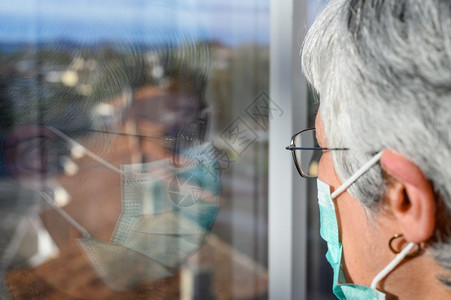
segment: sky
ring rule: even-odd
[[[0,41],[30,41],[28,42],[57,39],[69,39],[86,41],[120,39],[151,42],[168,36],[168,32],[180,30],[186,32],[192,39],[201,39],[218,40],[226,44],[234,45],[253,42],[269,44],[269,0],[164,0],[78,0],[74,1],[62,0],[15,0],[3,2],[0,8]],[[160,34],[155,34],[155,29],[150,33],[149,28],[156,28]]]

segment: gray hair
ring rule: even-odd
[[[451,170],[449,163],[451,159],[451,24],[451,2],[447,0],[332,0],[313,24],[305,40],[302,55],[302,66],[307,79],[320,96],[321,102],[320,108],[326,137],[331,147],[349,147],[350,151],[333,151],[333,161],[336,172],[342,181],[346,179],[381,149],[391,149],[403,155],[415,163],[432,183],[439,201],[438,218],[441,224],[437,224],[430,248],[431,253],[441,266],[451,272]],[[379,165],[374,167],[349,188],[349,192],[363,203],[370,215],[378,210],[385,191],[384,175]],[[451,288],[451,277],[442,277],[441,281]]]

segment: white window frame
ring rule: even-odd
[[[283,118],[270,118],[269,141],[269,286],[269,299],[306,299],[307,292],[306,277],[307,204],[307,186],[306,181],[302,180],[295,169],[290,152],[284,149],[289,144],[291,135],[297,131],[306,128],[308,115],[307,86],[305,79],[301,74],[299,52],[306,30],[308,22],[307,4],[308,0],[270,0],[270,98],[284,110]]]

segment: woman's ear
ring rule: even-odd
[[[432,236],[435,226],[435,212],[436,208],[435,195],[431,184],[416,165],[405,157],[390,150],[385,150],[381,158],[381,165],[384,171],[394,179],[387,187],[386,197],[388,206],[395,217],[401,229],[405,239],[409,242],[420,243],[425,242]]]

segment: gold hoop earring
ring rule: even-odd
[[[388,243],[389,249],[396,255],[400,253],[401,251],[395,250],[392,244],[394,240],[398,239],[403,237],[403,234],[401,233],[398,234],[394,234],[393,237],[391,237]],[[418,243],[416,245],[417,247],[416,251],[406,256],[407,258],[411,258],[416,256],[419,255],[422,249],[421,246],[422,245]]]

